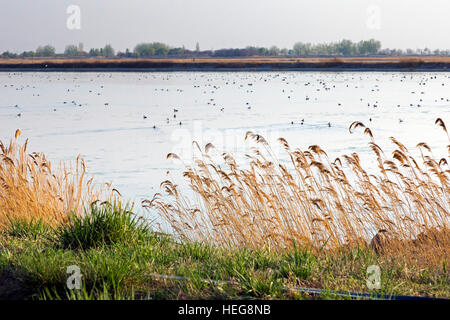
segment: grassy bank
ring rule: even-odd
[[[297,287],[305,287],[362,292],[437,297],[450,297],[450,281],[446,261],[439,265],[429,265],[398,256],[377,254],[368,246],[341,248],[332,252],[308,248],[294,248],[282,251],[269,249],[257,250],[224,248],[192,242],[179,242],[169,236],[153,232],[146,223],[121,207],[107,203],[92,206],[84,217],[72,216],[67,224],[51,227],[43,222],[14,220],[8,227],[2,230],[0,238],[0,299],[256,299],[343,299],[328,293],[313,297],[292,290]],[[381,269],[381,290],[368,290],[366,286],[367,267],[371,265],[378,265]],[[69,275],[66,268],[72,265],[78,266],[82,275],[80,290],[69,290],[66,283]],[[181,276],[184,280],[162,278],[154,275]],[[204,281],[219,280],[228,282]]]

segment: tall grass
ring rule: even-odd
[[[366,170],[357,153],[343,156],[332,161],[320,146],[312,145],[307,150],[293,149],[283,137],[279,139],[290,160],[289,164],[282,164],[274,155],[269,145],[263,137],[249,131],[244,139],[254,139],[259,147],[253,149],[253,154],[247,156],[248,161],[242,169],[231,153],[223,153],[224,165],[210,155],[212,145],[208,144],[191,166],[187,165],[184,175],[197,198],[193,201],[172,181],[164,181],[161,185],[166,194],[156,194],[153,199],[143,201],[143,207],[157,211],[181,239],[207,241],[229,246],[258,248],[263,247],[283,248],[298,245],[325,248],[334,248],[356,244],[365,244],[376,235],[371,244],[379,245],[389,240],[401,247],[405,241],[416,244],[419,239],[428,239],[432,246],[441,248],[447,256],[450,245],[449,232],[449,167],[447,158],[435,159],[427,143],[419,143],[420,157],[414,158],[403,144],[391,136],[390,140],[396,148],[390,157],[376,144],[371,131],[360,122],[353,122],[349,129],[350,133],[360,126],[370,139],[369,145],[378,166],[375,174],[371,174]],[[444,122],[437,118],[436,123],[448,134]],[[174,154],[169,154],[168,158],[180,159]],[[450,139],[447,149],[450,153]]]
[[[21,132],[17,130],[14,139],[7,145],[0,141],[0,228],[3,228],[12,221],[22,220],[26,223],[33,221],[41,221],[53,225],[66,221],[73,214],[79,215],[83,214],[85,206],[99,199],[110,200],[113,195],[113,190],[109,184],[95,184],[92,177],[87,176],[84,161],[79,155],[75,162],[67,164],[62,163],[60,167],[54,170],[50,161],[41,153],[27,153],[28,139],[22,146],[17,142]]]

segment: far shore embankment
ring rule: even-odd
[[[285,58],[273,57],[227,58],[113,58],[46,58],[12,59],[0,59],[0,71],[9,72],[41,71],[46,72],[56,71],[65,72],[81,72],[85,71],[98,72],[125,72],[130,71],[141,72],[174,71],[402,71],[406,72],[431,71],[450,71],[450,56],[403,56],[399,57],[381,56],[371,57],[289,57]]]

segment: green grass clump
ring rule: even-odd
[[[4,231],[3,230],[4,235],[11,237],[22,238],[35,239],[35,240],[48,233],[49,227],[40,219],[33,219],[29,220],[21,219],[10,219]]]
[[[281,266],[280,271],[283,276],[288,276],[292,275],[300,279],[307,279],[311,277],[316,267],[317,259],[310,250],[305,250],[294,248],[292,251],[287,253],[283,262]]]
[[[105,203],[101,205],[93,205],[88,213],[81,217],[75,215],[71,216],[68,224],[62,224],[56,231],[58,240],[61,247],[67,249],[83,249],[96,248],[105,245],[110,245],[120,243],[140,241],[145,238],[149,231],[148,226],[133,215],[127,208],[123,208],[116,204]]]

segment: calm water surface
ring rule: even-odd
[[[128,199],[138,202],[152,197],[159,189],[160,182],[166,179],[168,170],[172,178],[180,180],[181,165],[166,159],[168,152],[176,152],[188,163],[193,151],[192,140],[197,141],[202,148],[210,141],[215,145],[217,154],[227,151],[233,152],[238,159],[243,159],[252,143],[243,141],[247,130],[262,134],[273,146],[274,151],[282,159],[286,158],[276,139],[280,137],[286,138],[292,147],[304,149],[313,144],[319,144],[332,158],[358,151],[363,162],[374,169],[375,165],[367,144],[369,140],[360,130],[352,135],[347,130],[352,121],[361,121],[372,129],[377,143],[389,154],[394,149],[387,137],[394,136],[413,151],[417,143],[424,141],[430,145],[436,157],[446,157],[447,136],[433,123],[438,116],[450,126],[450,73],[381,73],[263,72],[226,72],[217,73],[195,72],[166,73],[0,73],[0,140],[8,142],[18,127],[23,131],[21,139],[29,138],[29,151],[43,151],[52,162],[75,159],[79,153],[86,159],[88,171],[101,181],[110,181]]]

